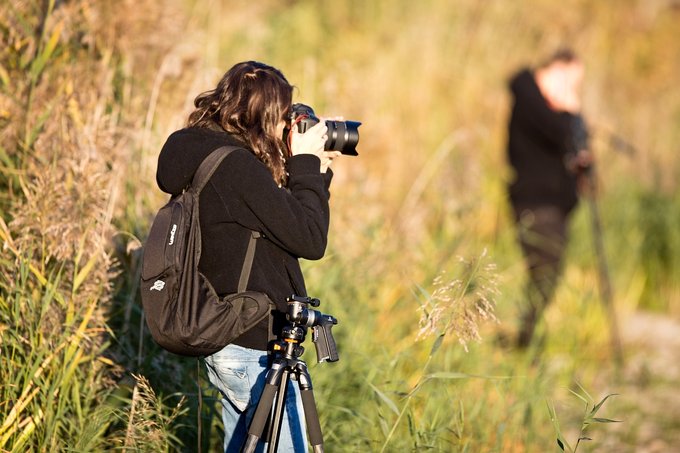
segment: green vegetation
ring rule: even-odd
[[[307,356],[328,451],[468,451],[539,452],[572,447],[565,439],[581,439],[586,422],[590,440],[575,447],[629,452],[654,440],[669,448],[680,436],[677,411],[642,394],[663,395],[674,382],[649,358],[663,345],[649,330],[650,348],[625,343],[626,366],[617,372],[612,361],[607,320],[597,292],[597,270],[586,203],[575,214],[565,276],[542,327],[545,340],[524,353],[507,348],[495,339],[514,329],[515,307],[522,297],[524,272],[503,193],[509,175],[504,159],[505,122],[508,110],[507,77],[522,64],[534,64],[561,44],[571,44],[587,62],[583,110],[593,127],[600,182],[599,203],[614,295],[621,323],[643,309],[670,320],[680,317],[680,207],[677,148],[680,137],[680,91],[675,87],[680,61],[675,41],[678,10],[669,3],[565,1],[357,1],[155,1],[29,0],[0,3],[0,394],[0,451],[197,451],[199,416],[204,452],[220,446],[219,407],[196,362],[160,351],[145,333],[138,292],[140,249],[152,215],[164,200],[154,181],[156,155],[168,133],[182,125],[196,93],[209,88],[235,62],[255,58],[279,67],[298,88],[295,100],[311,104],[319,114],[363,121],[358,158],[343,157],[334,166],[331,239],[325,259],[304,263],[310,293],[322,300],[321,310],[340,319],[334,331],[341,358],[338,363],[317,365],[312,351]],[[206,394],[199,415],[197,379]],[[634,145],[635,153],[625,153],[618,136]],[[586,404],[586,413],[572,403],[575,395]],[[592,425],[611,418],[623,423]]]
[[[550,417],[553,422],[557,436],[557,441],[559,448],[563,451],[568,451],[572,453],[576,452],[581,442],[593,440],[584,434],[589,426],[596,423],[616,423],[616,420],[600,417],[596,417],[597,413],[602,407],[609,397],[616,396],[612,394],[606,396],[596,404],[591,396],[581,387],[581,394],[575,391],[571,391],[575,396],[585,403],[585,409],[579,436],[573,448],[571,446],[563,436],[559,424],[554,406],[549,405]]]

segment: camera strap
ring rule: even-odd
[[[308,117],[308,115],[299,115],[293,120],[290,126],[290,131],[287,136],[287,143],[288,149],[291,155],[292,155],[292,132],[294,127],[300,122],[304,119]]]

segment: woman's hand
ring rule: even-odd
[[[331,164],[333,160],[341,155],[341,151],[324,151],[321,160],[321,164],[320,169],[321,173],[326,173]]]
[[[327,128],[324,118],[321,121],[309,129],[303,134],[297,132],[297,128],[294,127],[291,148],[291,152],[293,156],[301,154],[312,154],[317,156],[321,160],[320,172],[325,173],[332,163],[332,160],[339,156],[341,153],[337,151],[325,151],[324,146],[327,140]]]
[[[291,147],[291,153],[293,156],[303,154],[311,154],[315,155],[321,159],[326,139],[327,127],[324,121],[320,121],[320,122],[308,129],[304,134],[297,131],[297,127],[293,127],[293,132]]]

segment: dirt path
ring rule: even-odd
[[[624,422],[609,426],[605,429],[613,434],[604,451],[645,453],[680,452],[680,322],[661,315],[643,312],[635,312],[627,316],[621,327],[622,341],[626,358],[621,380],[612,386],[619,395],[615,406],[616,413],[610,414],[614,417]]]

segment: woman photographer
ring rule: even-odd
[[[288,146],[283,140],[284,130],[288,125],[293,88],[279,70],[259,62],[249,61],[236,64],[224,75],[215,88],[197,96],[186,127],[170,135],[159,156],[157,180],[160,189],[171,194],[180,193],[190,182],[200,163],[215,149],[224,145],[235,145],[239,147],[224,159],[200,195],[200,223],[203,243],[199,268],[220,295],[236,293],[246,248],[252,231],[260,232],[247,290],[265,292],[276,305],[270,316],[221,350],[205,359],[209,378],[222,394],[225,451],[239,451],[245,440],[249,423],[261,394],[268,365],[268,340],[279,335],[285,322],[286,298],[292,294],[307,295],[298,259],[320,259],[325,253],[329,223],[329,186],[333,175],[328,166],[339,153],[323,151],[327,132],[325,122],[321,121],[302,135],[294,129],[290,132]],[[279,439],[279,451],[306,451],[305,427],[297,385],[289,384],[284,421]]]

